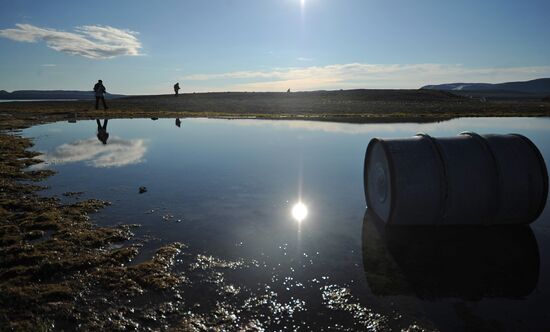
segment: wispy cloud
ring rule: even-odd
[[[137,32],[119,29],[108,26],[98,26],[89,25],[76,27],[74,32],[69,32],[61,31],[49,28],[43,28],[28,24],[16,24],[15,28],[0,30],[0,37],[2,37],[21,42],[35,42],[44,41],[48,47],[60,52],[84,57],[94,59],[103,59],[126,55],[131,56],[140,55],[141,44],[136,36]]]
[[[143,139],[134,139],[128,140],[115,137],[109,139],[108,144],[104,145],[95,138],[91,138],[84,140],[80,140],[70,143],[61,145],[57,147],[52,151],[37,157],[46,163],[34,165],[39,168],[44,167],[48,164],[60,164],[78,162],[84,162],[88,165],[95,167],[120,167],[132,164],[142,163],[147,147]]]
[[[302,61],[307,62],[315,60],[313,58],[303,57],[298,57],[297,59],[298,61]]]
[[[56,64],[43,64],[40,66],[45,67],[56,67]]]
[[[266,71],[242,71],[208,74],[198,74],[185,76],[182,80],[194,81],[196,85],[202,85],[201,81],[208,81],[208,86],[229,91],[283,91],[289,88],[293,90],[305,90],[351,88],[418,88],[424,85],[454,82],[483,82],[494,83],[519,80],[525,80],[543,77],[550,77],[550,66],[478,68],[473,68],[460,65],[434,64],[413,64],[407,65],[389,64],[350,63],[321,66],[278,68]],[[189,82],[190,86],[194,82]]]

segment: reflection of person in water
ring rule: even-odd
[[[105,119],[103,125],[101,125],[100,119],[96,119],[97,125],[97,136],[98,140],[102,142],[103,144],[107,144],[107,141],[109,137],[109,132],[108,134],[107,129],[108,119]]]
[[[177,119],[176,117],[175,124],[177,127],[181,127],[181,121],[178,117]]]

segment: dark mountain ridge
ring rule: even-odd
[[[447,91],[455,94],[464,96],[497,99],[541,99],[550,94],[550,78],[541,78],[536,80],[498,83],[496,84],[486,83],[451,83],[435,85],[426,85],[420,89],[431,90]]]

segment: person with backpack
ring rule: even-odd
[[[175,84],[174,87],[175,96],[177,97],[180,89],[179,82]]]
[[[106,89],[102,82],[102,80],[98,80],[98,81],[94,86],[94,90],[96,102],[95,105],[95,109],[98,110],[99,102],[101,100],[103,104],[104,110],[107,110],[108,108],[105,101],[104,96],[105,92],[106,94]]]

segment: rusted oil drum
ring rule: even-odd
[[[466,131],[455,137],[441,138],[434,138],[426,134],[419,134],[412,138],[398,139],[372,139],[367,148],[364,166],[364,187],[367,205],[382,220],[391,225],[473,225],[524,224],[534,222],[543,211],[548,196],[548,175],[544,160],[539,150],[529,139],[519,134],[497,135],[480,135]]]

